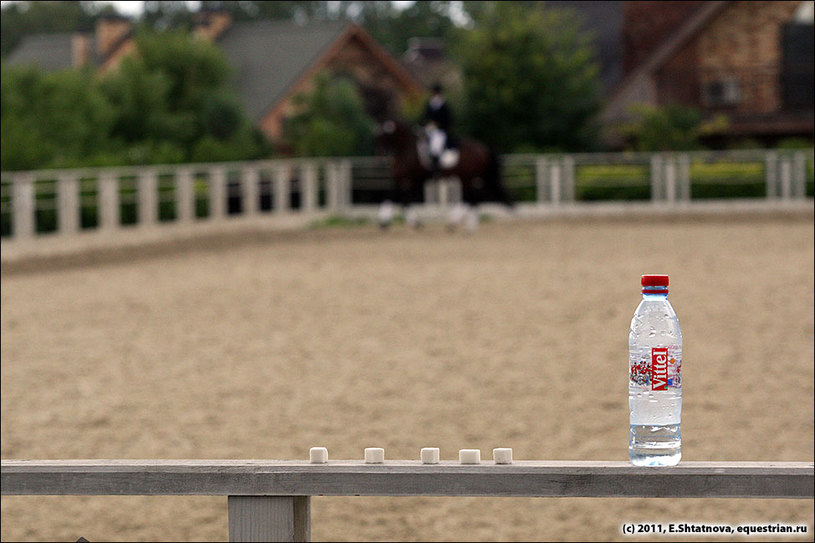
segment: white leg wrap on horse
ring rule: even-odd
[[[450,211],[449,218],[449,222],[451,226],[456,226],[460,224],[464,219],[467,213],[467,207],[464,203],[459,203],[454,205]]]
[[[466,231],[472,232],[476,230],[479,224],[479,219],[478,212],[475,208],[470,208],[467,212],[465,223]]]
[[[413,208],[409,208],[405,214],[405,221],[409,226],[414,227],[419,224],[419,219],[417,211]]]

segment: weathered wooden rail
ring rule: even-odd
[[[646,468],[633,466],[626,462],[598,461],[518,461],[508,465],[497,465],[491,462],[475,465],[446,462],[430,465],[415,461],[388,461],[383,464],[366,464],[361,461],[332,461],[326,464],[313,464],[301,461],[235,460],[5,460],[0,463],[0,485],[3,496],[38,495],[228,495],[229,537],[231,541],[308,541],[310,537],[310,496],[588,497],[753,498],[812,498],[815,485],[813,462],[685,462],[671,468]]]

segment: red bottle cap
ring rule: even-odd
[[[641,284],[643,287],[650,286],[658,286],[667,287],[669,284],[669,275],[651,274],[646,275],[642,275],[641,280]]]
[[[642,294],[664,294],[668,293],[669,275],[653,274],[641,275]],[[659,287],[661,288],[654,288]]]

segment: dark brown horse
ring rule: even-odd
[[[391,155],[393,159],[392,168],[395,192],[393,200],[402,204],[407,208],[411,204],[422,200],[425,181],[446,178],[458,178],[460,182],[462,199],[466,203],[474,207],[483,202],[492,201],[502,203],[510,207],[513,205],[500,177],[500,163],[498,155],[483,143],[465,138],[461,140],[457,150],[458,156],[454,164],[446,164],[442,161],[439,171],[433,171],[425,139],[407,124],[396,120],[386,120],[379,127],[377,134],[377,146],[381,151]]]

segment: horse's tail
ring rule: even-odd
[[[511,198],[502,181],[501,175],[502,165],[500,156],[491,146],[489,149],[489,165],[487,169],[485,182],[498,201],[509,207],[514,207],[514,203]]]

